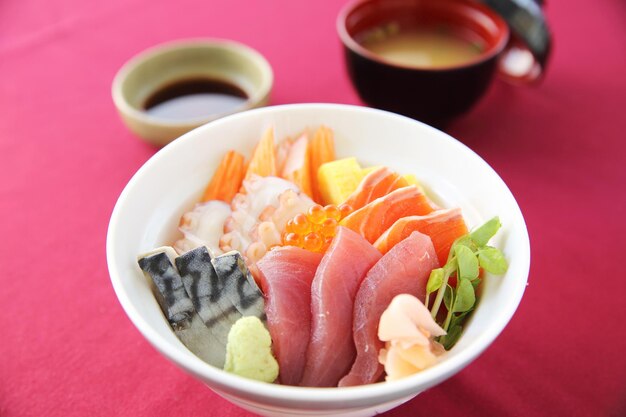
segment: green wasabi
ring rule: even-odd
[[[224,368],[225,371],[248,378],[266,382],[272,382],[277,378],[279,370],[278,364],[272,354],[270,334],[261,321],[256,316],[247,316],[241,318],[236,321],[230,330],[226,350],[226,356]]]

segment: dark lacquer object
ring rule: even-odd
[[[467,0],[359,0],[351,2],[342,10],[338,18],[338,31],[343,44],[348,73],[361,99],[368,105],[406,115],[435,126],[440,126],[470,109],[484,94],[499,68],[504,71],[499,59],[509,44],[510,32],[506,21],[490,7],[475,1]],[[383,39],[407,32],[428,30],[451,33],[476,46],[477,54],[463,61],[450,63],[441,62],[432,64],[410,61],[399,61],[371,46],[371,38]],[[509,60],[512,64],[523,63],[523,59]],[[443,48],[438,43],[435,48]]]
[[[538,1],[519,0],[356,0],[344,7],[337,20],[337,28],[343,45],[349,76],[361,99],[368,105],[403,114],[436,126],[441,126],[470,109],[483,95],[497,72],[509,81],[528,83],[541,79],[550,51],[551,39],[549,30]],[[458,62],[407,60],[398,62],[398,34],[425,30],[451,33],[476,46],[478,53]],[[384,48],[372,47],[372,38],[375,42],[395,38],[390,55]],[[445,49],[446,45],[435,40],[434,51]],[[466,56],[458,50],[451,50],[451,55]],[[407,49],[405,38],[401,47]]]
[[[532,82],[538,80],[545,72],[546,65],[551,52],[552,44],[552,38],[541,6],[545,2],[542,0],[479,0],[498,13],[508,23],[511,33],[511,40],[500,65],[500,73],[506,80],[516,82]],[[521,55],[521,59],[515,57]]]

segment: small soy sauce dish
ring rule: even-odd
[[[153,47],[135,56],[125,63],[115,76],[112,86],[113,101],[123,121],[132,132],[148,142],[158,146],[163,146],[185,133],[201,125],[224,116],[246,110],[263,106],[268,103],[273,82],[273,73],[270,65],[261,54],[249,47],[233,41],[212,39],[196,39],[175,41]]]
[[[440,128],[444,127],[453,119],[468,111],[484,94],[497,74],[509,81],[524,83],[538,80],[542,74],[550,48],[550,36],[539,5],[530,1],[526,9],[510,7],[518,0],[368,0],[353,0],[342,9],[337,20],[337,30],[343,46],[346,65],[350,79],[360,97],[367,105],[405,115]],[[530,30],[535,37],[524,36]],[[515,22],[528,22],[521,26]]]

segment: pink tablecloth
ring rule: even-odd
[[[249,44],[267,57],[276,72],[272,103],[319,102],[360,103],[345,75],[334,20],[343,1],[112,0],[100,2],[72,0],[1,0],[0,5],[0,327],[0,416],[248,416],[163,359],[140,335],[121,310],[109,282],[105,258],[105,235],[111,210],[126,181],[156,150],[134,138],[119,121],[110,98],[110,83],[118,67],[132,55],[149,46],[172,39],[192,37],[230,38]],[[626,243],[626,4],[623,0],[552,1],[547,10],[557,40],[546,81],[538,87],[514,87],[498,81],[475,109],[449,128],[450,133],[478,151],[502,176],[517,197],[529,226],[533,257],[529,285],[518,312],[504,332],[480,358],[456,376],[386,415],[393,416],[626,416],[626,278],[624,271]]]

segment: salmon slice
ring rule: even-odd
[[[340,380],[339,386],[352,386],[373,383],[377,382],[382,375],[384,369],[378,360],[379,351],[385,345],[378,339],[378,326],[381,315],[396,295],[403,294],[410,294],[423,301],[425,299],[426,285],[431,271],[439,266],[432,242],[429,237],[418,232],[413,232],[410,236],[396,245],[379,260],[366,275],[357,293],[354,304],[353,335],[357,353],[356,359],[349,373]]]
[[[453,208],[434,211],[424,216],[410,216],[399,219],[377,239],[374,245],[381,253],[385,254],[395,245],[409,236],[412,232],[417,231],[428,235],[432,241],[440,264],[445,264],[447,260],[450,249],[455,240],[469,232],[462,215],[460,208]]]
[[[225,154],[220,163],[211,180],[205,190],[201,201],[205,202],[213,200],[219,200],[230,203],[241,186],[244,175],[244,156],[235,151],[231,150]]]
[[[353,230],[365,237],[370,243],[374,243],[381,235],[399,219],[403,217],[415,215],[426,215],[434,210],[425,194],[414,185],[397,189],[382,197],[378,198],[352,213],[343,219],[340,224]]]
[[[395,190],[409,185],[408,181],[397,173],[386,167],[378,167],[366,175],[361,181],[358,187],[348,198],[345,203],[350,205],[355,211],[378,198],[382,197]]]
[[[318,182],[318,171],[320,166],[325,163],[335,160],[335,154],[334,139],[332,130],[325,126],[322,126],[318,128],[309,144],[310,172],[310,176],[312,196],[313,200],[318,203],[322,203],[322,197]]]
[[[290,246],[275,249],[269,252],[257,263],[260,279],[261,288],[265,296],[265,312],[267,316],[267,324],[273,343],[273,350],[279,364],[280,372],[279,376],[281,384],[290,385],[297,385],[301,379],[305,364],[305,356],[309,342],[311,318],[311,284],[323,255],[295,247]]]
[[[358,289],[367,272],[381,257],[380,253],[360,235],[344,227],[339,227],[336,235],[318,267],[311,288],[311,334],[301,386],[322,387],[335,387],[341,377],[349,371],[356,355],[356,351],[352,337],[352,326],[354,300]]]
[[[310,151],[308,144],[308,139],[306,133],[296,139],[291,144],[283,162],[280,174],[281,177],[290,181],[297,185],[307,196],[312,196],[310,169],[310,159],[309,155]]]
[[[245,176],[245,179],[250,179],[254,174],[262,177],[273,176],[277,176],[276,162],[275,157],[275,145],[273,128],[268,128],[254,150],[252,157],[248,164]]]

